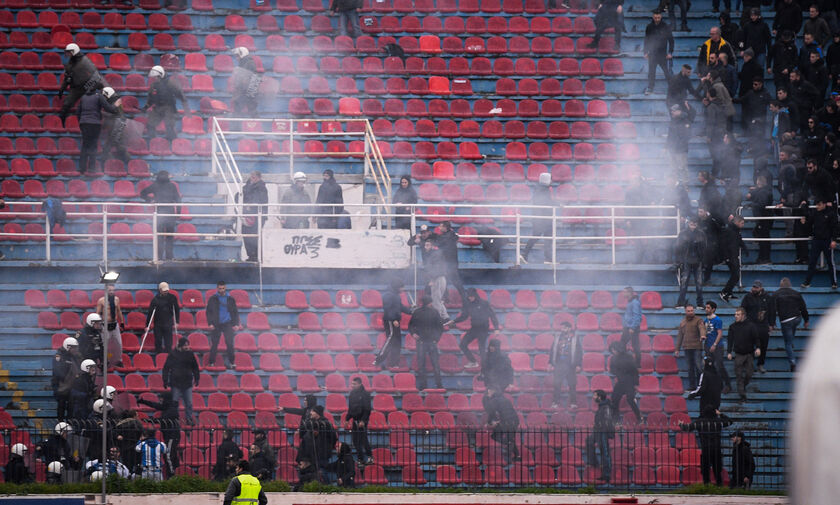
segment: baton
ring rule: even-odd
[[[153,321],[155,312],[156,312],[156,307],[155,307],[152,312],[151,316],[149,319],[149,323],[146,328],[144,334],[142,338],[140,347],[138,352],[142,354],[143,347]]]

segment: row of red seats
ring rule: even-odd
[[[87,32],[79,32],[73,35],[69,32],[69,27],[62,25],[57,25],[52,28],[50,32],[42,31],[31,32],[31,38],[29,33],[22,31],[13,31],[7,34],[4,32],[0,33],[0,48],[9,48],[28,49],[32,48],[50,50],[57,49],[61,49],[70,43],[76,43],[82,50],[91,50],[99,47],[93,33]]]
[[[463,76],[531,76],[535,75],[550,76],[558,75],[567,76],[597,76],[602,75],[619,76],[624,74],[622,62],[616,58],[606,58],[602,62],[595,58],[586,58],[579,60],[572,58],[544,58],[534,59],[527,57],[512,58],[502,57],[490,59],[482,56],[469,59],[462,57],[443,58],[436,56],[425,58],[410,56],[406,58],[369,56],[361,58],[354,56],[346,56],[340,59],[333,56],[324,56],[317,59],[310,56],[300,56],[293,60],[291,56],[279,55],[273,59],[273,70],[277,73],[320,74],[388,74],[401,75],[406,73]],[[203,54],[188,53],[185,58],[185,69],[195,71],[207,71],[206,60]],[[213,69],[217,72],[228,72],[232,71],[227,58],[221,59],[221,54],[213,59]]]
[[[78,312],[61,312],[59,316],[53,312],[45,312],[38,313],[38,326],[43,329],[54,330],[64,329],[71,330],[77,330],[82,328],[82,318]],[[212,329],[207,323],[205,311],[200,309],[194,317],[191,312],[182,312],[179,324],[179,329],[186,331],[198,329],[205,330]],[[259,312],[249,312],[246,317],[242,317],[242,321],[248,329],[254,331],[269,330],[270,328],[266,314]],[[128,312],[125,316],[125,328],[130,331],[142,331],[146,326],[146,314],[139,312]],[[127,235],[131,237],[130,226],[125,223],[113,223],[120,226],[110,231],[110,235]],[[195,227],[189,223],[180,223],[176,231],[180,233],[196,233]],[[148,240],[151,240],[152,231],[150,226],[146,223],[135,223],[134,228],[138,225],[144,225],[142,233],[148,233]],[[175,237],[179,239],[188,241],[199,240],[195,237]],[[90,232],[94,232],[96,223],[92,223]]]
[[[527,145],[521,142],[509,142],[505,149],[506,158],[510,160],[530,160],[541,161],[550,159],[560,161],[572,160],[581,161],[593,161],[593,160],[610,162],[619,160],[626,161],[637,161],[641,158],[638,147],[634,144],[623,144],[618,146],[606,143],[600,144],[596,147],[588,143],[580,143],[574,144],[574,154],[572,154],[572,145],[564,143],[553,143],[550,148],[548,144],[540,142],[534,142]]]
[[[7,95],[0,95],[0,112],[7,112],[12,111],[20,113],[34,112],[40,113],[59,112],[63,100],[56,95],[34,94],[25,95],[18,93]],[[66,128],[61,123],[57,115],[43,117],[43,127],[49,131],[58,132],[61,127],[73,131],[78,131],[78,118],[74,115],[68,116],[65,121]],[[122,97],[124,111],[129,112],[137,112],[140,107],[136,96],[127,95]]]
[[[366,0],[362,10],[370,10],[382,13],[398,12],[403,13],[417,12],[432,13],[477,13],[481,12],[491,14],[501,13],[514,14],[520,14],[524,13],[537,14],[548,12],[557,13],[564,13],[569,12],[580,14],[587,14],[592,12],[590,4],[585,0],[571,0],[569,9],[559,5],[551,9],[546,8],[545,3],[538,0],[527,0],[523,1],[513,0],[434,0]],[[278,9],[283,10],[280,5],[286,4],[292,0],[278,0]],[[311,2],[318,2],[318,0],[307,0]]]
[[[30,10],[21,10],[14,13],[8,10],[0,10],[0,27],[11,28],[42,28],[51,29],[57,25],[64,25],[75,31],[80,29],[93,30],[123,30],[142,31],[146,30],[163,31],[173,30],[188,31],[193,29],[189,15],[181,14],[168,15],[160,13],[152,13],[147,16],[141,13],[129,13],[124,16],[118,12],[107,12],[102,15],[98,11],[89,10],[80,14],[74,11],[64,11],[60,14],[52,10],[44,10],[36,13]]]
[[[0,239],[4,241],[38,241],[42,242],[46,240],[46,231],[44,226],[38,223],[29,223],[22,226],[17,223],[6,223],[2,230],[3,234]],[[109,239],[117,241],[152,241],[153,233],[151,225],[144,223],[136,223],[130,227],[127,223],[115,223],[109,226]],[[39,317],[39,327],[42,323],[46,329],[79,329],[81,324],[80,319],[77,324],[78,314],[74,314],[76,318],[64,316],[71,313],[62,313],[61,322],[52,314],[43,318]],[[195,226],[189,223],[179,223],[176,228],[176,232],[182,234],[175,237],[176,241],[191,242],[197,241],[201,238],[193,235],[197,233]],[[70,236],[62,226],[56,225],[52,231],[51,241],[69,241],[76,237]],[[88,229],[88,234],[102,236],[102,223],[92,223]]]
[[[573,181],[578,183],[627,181],[638,175],[638,167],[626,166],[618,167],[612,164],[604,164],[597,167],[586,164],[578,164],[573,168],[566,164],[547,165],[540,163],[532,163],[525,167],[519,163],[513,162],[502,165],[494,162],[487,162],[481,165],[480,171],[472,162],[462,162],[457,164],[447,161],[437,161],[432,164],[421,161],[412,164],[410,169],[412,178],[419,182],[429,180],[471,182],[480,180],[488,182],[497,182],[502,181],[511,182],[538,181],[540,173],[549,172],[554,183],[565,183]]]
[[[549,99],[540,101],[532,99],[513,100],[509,99],[492,100],[483,98],[477,100],[457,99],[452,100],[434,99],[426,101],[414,98],[406,100],[395,98],[388,98],[383,102],[378,99],[370,98],[361,101],[354,97],[343,97],[338,100],[338,114],[353,116],[426,117],[485,118],[544,117],[603,118],[607,117],[630,118],[630,104],[622,100],[613,100],[608,103],[599,99],[590,100],[586,103],[578,99],[564,100]],[[311,115],[313,110],[319,115],[327,115],[335,113],[335,105],[331,99],[316,98],[311,109],[307,98],[293,98],[289,100],[288,111],[292,114],[305,116]]]
[[[62,56],[57,52],[46,52],[38,53],[30,51],[24,51],[19,54],[13,51],[5,51],[0,54],[0,68],[15,70],[63,70]],[[115,71],[129,71],[133,69],[143,74],[147,73],[150,68],[156,64],[155,59],[151,54],[140,54],[134,55],[133,66],[127,54],[121,53],[113,53],[109,55],[107,65],[103,54],[92,52],[86,52],[85,56],[101,71],[109,68]],[[231,56],[226,54],[219,54],[213,60],[218,62],[214,68],[217,72],[222,71],[230,72],[234,66]],[[169,59],[162,63],[167,70],[178,70],[180,66],[172,66],[172,62],[179,60]],[[188,62],[201,56],[201,61],[204,61],[202,53],[188,53],[184,58]]]
[[[375,135],[381,137],[460,137],[494,139],[498,138],[519,139],[527,137],[533,139],[590,139],[633,138],[637,137],[635,125],[630,122],[594,122],[594,128],[590,122],[580,121],[569,123],[562,121],[545,122],[541,121],[530,121],[526,123],[518,120],[505,121],[489,120],[479,123],[473,120],[456,121],[444,119],[435,122],[425,119],[414,121],[399,119],[393,122],[380,118],[373,121],[371,126]]]
[[[1,6],[12,9],[71,9],[87,10],[104,9],[132,9],[136,8],[134,4],[116,1],[112,3],[110,2],[97,2],[93,0],[5,0]],[[212,0],[192,0],[191,5],[193,10],[202,11],[214,11]],[[140,0],[138,7],[145,10],[157,10],[162,8],[160,0]],[[166,7],[170,10],[185,10],[176,3],[171,3]]]
[[[35,289],[28,289],[24,294],[24,302],[28,307],[41,308],[51,307],[58,308],[91,308],[104,293],[101,289],[93,290],[89,295],[86,290],[74,289],[68,292],[58,289],[52,289],[45,292]],[[150,290],[140,289],[133,294],[127,290],[116,290],[115,294],[120,301],[122,309],[147,308],[156,294]],[[175,296],[182,308],[188,309],[205,307],[205,298],[208,299],[218,291],[212,288],[203,293],[199,290],[193,289],[186,289],[181,293],[174,289],[170,289],[169,293]],[[238,308],[251,308],[251,301],[247,291],[240,289],[231,289],[228,293],[235,301]],[[132,212],[134,206],[125,205],[123,212]],[[145,213],[144,206],[138,204],[139,210]]]
[[[530,186],[523,184],[514,184],[509,187],[495,182],[486,187],[478,184],[469,184],[463,187],[455,184],[446,184],[440,187],[436,184],[424,183],[419,186],[418,195],[421,202],[476,203],[488,203],[517,202],[528,203],[533,201],[533,194]],[[618,185],[609,185],[605,187],[600,187],[593,185],[586,185],[577,190],[573,187],[567,187],[555,193],[555,200],[566,203],[574,202],[589,203],[623,203],[625,199],[624,187]]]
[[[60,176],[75,177],[79,175],[74,160],[66,158],[57,160],[54,167],[52,160],[43,157],[34,159],[31,165],[28,159],[22,158],[13,158],[10,166],[6,160],[0,160],[0,177],[51,177]],[[98,172],[113,177],[124,177],[143,178],[151,176],[147,161],[138,159],[130,160],[127,166],[120,160],[110,159],[105,161],[104,172]],[[88,193],[87,186],[83,188],[81,184],[68,181],[74,186],[68,187],[63,180],[46,181],[45,190],[48,195],[61,198],[74,195],[84,196]],[[23,192],[27,194],[27,189],[24,184]]]

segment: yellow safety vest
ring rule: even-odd
[[[258,500],[261,489],[261,485],[258,479],[248,474],[243,474],[236,477],[239,480],[241,488],[239,496],[238,496],[232,500],[232,505],[252,505],[258,503]]]

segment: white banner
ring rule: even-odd
[[[409,268],[411,260],[411,249],[407,244],[409,237],[409,230],[377,230],[373,229],[362,232],[357,230],[305,229],[296,229],[267,228],[263,232],[263,266],[283,268],[379,268],[396,269]]]

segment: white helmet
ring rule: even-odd
[[[307,178],[306,174],[300,171],[294,173],[293,177],[293,181],[297,182],[298,181],[302,181],[306,182]]]
[[[80,47],[76,44],[74,43],[70,43],[65,47],[65,51],[71,53],[71,55],[77,55],[80,51]]]
[[[116,388],[110,385],[109,385],[100,390],[100,395],[104,398],[109,401],[113,400],[116,392]]]
[[[22,457],[28,450],[27,446],[25,444],[21,443],[17,443],[12,446],[11,451],[13,455],[21,456]]]
[[[165,76],[165,71],[163,67],[158,65],[156,65],[151,68],[149,72],[149,77],[161,77],[161,78]]]
[[[60,435],[64,433],[68,433],[72,432],[72,428],[69,423],[65,422],[60,422],[55,425],[54,430],[56,434]]]
[[[87,359],[81,362],[80,368],[82,372],[89,372],[89,367],[94,366],[95,368],[96,364],[97,363],[93,360],[91,359]]]
[[[69,337],[65,338],[62,344],[62,348],[65,350],[69,350],[69,347],[76,346],[80,345],[79,344],[77,339],[73,337]]]
[[[61,462],[57,461],[52,461],[54,462],[49,463],[47,467],[47,472],[50,473],[54,474],[58,474],[62,473],[63,469],[63,466]]]
[[[107,98],[111,98],[115,93],[115,90],[111,87],[104,87],[102,90],[102,94]]]
[[[107,406],[108,407],[103,407],[108,409],[109,411],[113,409],[112,405],[105,400],[103,399],[97,399],[93,404],[93,409],[95,413],[101,414],[102,412],[103,406]]]
[[[549,186],[551,183],[551,174],[547,172],[546,172],[539,174],[539,184],[545,186]]]
[[[97,470],[97,471],[92,472],[90,476],[90,481],[93,482],[97,482],[102,480],[104,474],[101,470]]]
[[[231,52],[239,58],[243,58],[249,55],[249,50],[245,47],[237,47],[231,50]]]
[[[102,318],[99,314],[95,313],[92,313],[87,316],[86,321],[87,326],[92,326],[97,322],[102,322]]]

